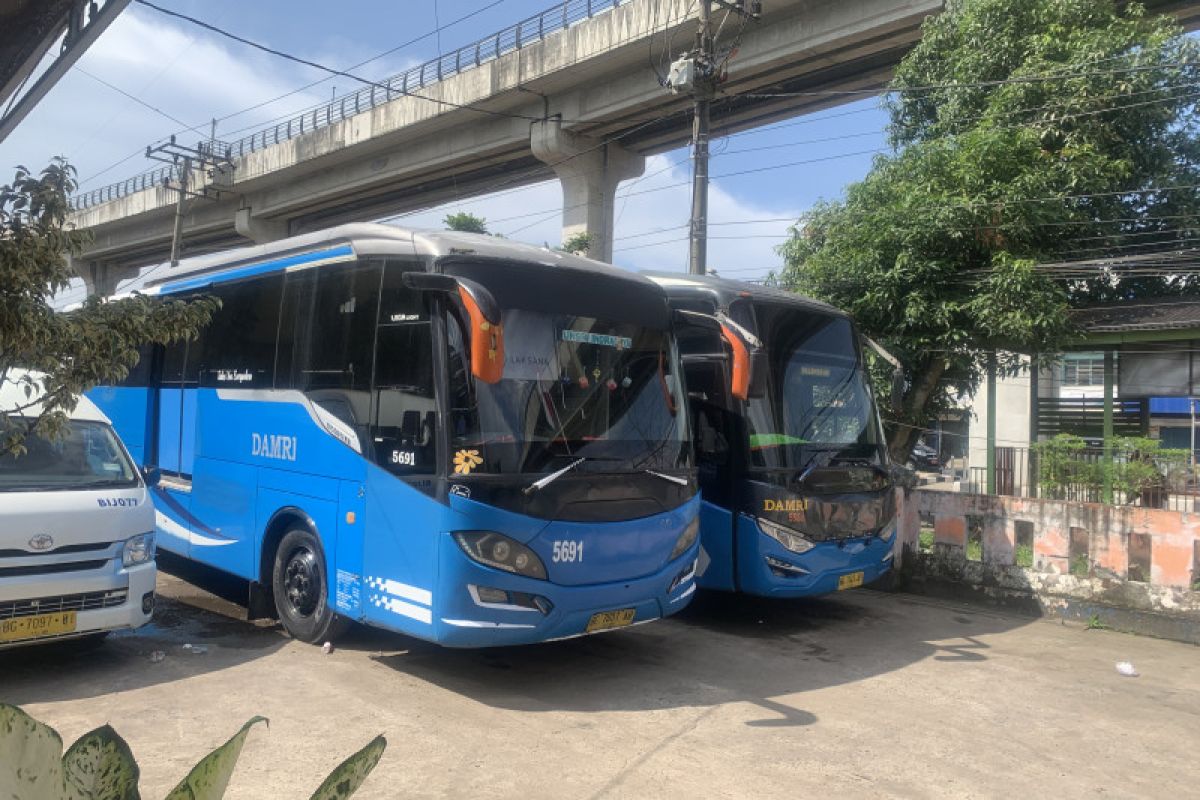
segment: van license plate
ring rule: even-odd
[[[634,621],[636,611],[633,607],[614,611],[600,612],[592,615],[586,627],[586,632],[591,633],[604,630],[628,626]]]
[[[840,576],[838,582],[838,589],[839,591],[863,586],[864,572],[859,570],[858,572],[850,573]]]
[[[0,621],[0,642],[8,642],[39,638],[74,632],[77,626],[77,611],[60,612],[15,618]]]

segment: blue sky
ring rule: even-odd
[[[209,119],[220,116],[217,138],[235,138],[263,123],[358,87],[346,78],[335,78],[249,113],[236,112],[325,78],[325,73],[260,52],[133,3],[0,148],[0,170],[23,164],[36,169],[55,155],[65,155],[76,166],[85,190],[132,176],[152,166],[137,153],[156,140],[181,129],[169,116],[207,132]],[[731,277],[757,278],[781,263],[774,250],[793,219],[818,199],[835,197],[870,168],[871,153],[884,148],[884,115],[873,98],[713,142],[710,265]],[[441,32],[442,50],[464,45],[552,6],[548,0],[353,1],[334,4],[304,0],[157,0],[160,4],[289,53],[335,67],[349,67],[435,30],[435,9],[443,26],[474,11],[479,14]],[[681,270],[686,266],[685,224],[690,202],[688,151],[683,149],[650,158],[642,180],[619,189],[614,262],[631,268]],[[561,193],[553,182],[502,195],[463,201],[405,217],[403,224],[437,226],[447,211],[467,210],[487,218],[493,231],[537,244],[558,242]],[[430,36],[355,71],[369,79],[383,78],[438,55],[438,37]],[[162,111],[152,112],[103,84],[103,80]],[[200,137],[193,131],[179,135],[185,143]],[[751,174],[723,177],[727,174],[758,169]]]

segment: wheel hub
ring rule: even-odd
[[[315,555],[308,549],[299,549],[292,554],[286,565],[284,579],[284,588],[289,605],[296,616],[307,617],[312,615],[316,609],[320,596],[320,575]]]

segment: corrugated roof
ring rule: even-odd
[[[1194,328],[1200,330],[1200,299],[1190,300],[1165,298],[1157,301],[1137,301],[1076,309],[1071,312],[1073,320],[1084,332],[1095,333],[1109,332],[1175,330]]]

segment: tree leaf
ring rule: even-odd
[[[62,739],[52,728],[37,721],[15,706],[0,703],[0,797],[15,800],[60,800],[62,784],[61,767]]]
[[[63,800],[139,800],[138,786],[139,768],[126,742],[110,726],[106,725],[84,735],[69,748],[62,759]]]
[[[342,800],[349,797],[358,789],[378,763],[386,747],[386,739],[381,735],[344,761],[333,771],[312,796],[310,800]]]
[[[232,737],[223,745],[215,750],[198,763],[167,797],[166,800],[219,800],[223,798],[229,781],[249,731],[258,722],[268,722],[265,717],[257,716],[251,719]]]

